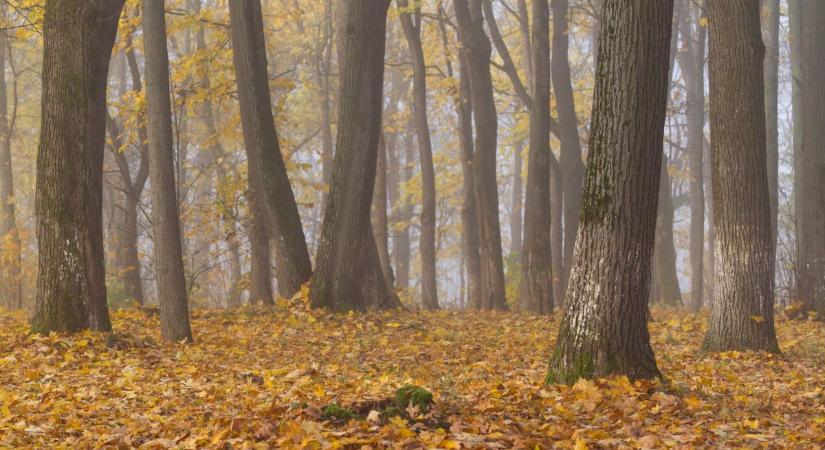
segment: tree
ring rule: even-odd
[[[572,270],[565,303],[566,309],[546,380],[550,383],[572,383],[581,377],[590,378],[622,373],[632,379],[655,377],[659,375],[647,328],[647,304],[650,285],[650,265],[653,249],[662,156],[662,141],[667,99],[669,51],[673,6],[673,0],[605,0],[602,12],[590,143],[580,219]]]
[[[799,295],[806,311],[810,310],[816,312],[819,319],[825,318],[825,239],[822,234],[825,229],[825,129],[822,125],[822,120],[825,115],[825,92],[820,85],[825,77],[825,35],[821,32],[825,26],[825,4],[818,2],[802,2],[800,38],[801,105],[802,139],[799,151],[799,190],[797,194],[798,246],[798,269]]]
[[[778,210],[779,148],[778,125],[778,96],[779,82],[778,78],[779,64],[779,38],[780,0],[760,0],[761,5],[762,33],[763,40],[766,50],[763,66],[764,76],[766,131],[767,163],[769,194],[771,213],[772,245],[776,249],[778,232]]]
[[[712,152],[713,213],[716,230],[715,295],[704,346],[709,351],[748,350],[778,351],[773,319],[774,249],[772,243],[766,155],[763,61],[765,48],[761,40],[758,3],[750,0],[733,0],[726,2],[708,1],[710,110]]]
[[[123,0],[104,0],[96,2],[77,0],[47,0],[43,22],[42,117],[38,155],[35,208],[38,221],[39,262],[35,312],[31,322],[32,330],[39,333],[58,332],[72,332],[87,328],[100,331],[110,331],[103,262],[102,207],[102,168],[105,143],[106,90],[109,63]]]
[[[386,22],[389,0],[374,2],[346,0],[346,21],[342,54],[341,94],[339,101],[340,120],[333,166],[332,182],[327,200],[316,262],[317,266],[310,283],[310,299],[313,307],[325,307],[339,311],[397,307],[401,304],[388,287],[381,271],[378,254],[370,222],[370,211],[374,187],[378,147],[382,120],[382,103]]]
[[[507,310],[504,276],[500,226],[498,214],[498,192],[496,178],[497,131],[498,125],[490,68],[491,44],[483,29],[482,0],[454,0],[459,40],[465,49],[467,73],[469,78],[471,105],[475,128],[473,163],[474,192],[476,200],[479,233],[480,277],[480,295],[477,307],[485,309]]]
[[[247,151],[250,176],[251,193],[263,201],[270,228],[270,235],[275,242],[276,272],[280,293],[289,298],[311,277],[312,269],[300,216],[279,145],[273,117],[268,81],[266,50],[260,0],[239,2],[229,2],[233,54],[244,135],[244,142]]]
[[[144,34],[148,145],[149,149],[149,173],[152,191],[152,220],[154,235],[154,252],[160,310],[161,332],[166,341],[192,341],[182,254],[181,231],[175,181],[169,71],[164,4],[164,0],[142,0],[142,22]]]
[[[550,112],[550,89],[549,8],[547,0],[533,0],[532,9],[532,67],[534,71],[532,78],[532,93],[533,103],[530,109],[530,145],[525,212],[525,231],[522,264],[522,280],[521,287],[524,303],[529,311],[539,314],[551,314],[553,309],[552,257],[551,238],[550,161],[552,157],[549,140]]]
[[[3,32],[0,36],[0,249],[0,282],[0,305],[4,305],[10,309],[22,309],[22,298],[20,238],[16,223],[15,210],[14,184],[12,168],[11,149],[11,131],[8,116],[8,90],[5,76],[6,72],[6,58],[11,59],[13,55],[6,53],[8,38]],[[0,7],[0,16],[5,17],[6,6],[4,2]]]
[[[436,199],[435,172],[433,162],[433,152],[430,133],[430,128],[427,116],[427,97],[426,66],[421,39],[421,12],[420,5],[416,5],[411,11],[407,0],[398,0],[402,28],[408,45],[413,67],[413,112],[419,150],[423,195],[421,215],[421,236],[420,240],[422,300],[423,307],[430,310],[439,309],[436,274]]]

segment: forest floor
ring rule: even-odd
[[[0,314],[0,448],[286,448],[575,448],[824,448],[825,440],[825,327],[820,323],[777,320],[782,356],[744,353],[704,354],[698,351],[705,326],[704,316],[654,309],[651,332],[659,366],[670,382],[630,382],[625,378],[578,382],[575,386],[544,386],[545,370],[559,320],[508,313],[452,312],[396,312],[359,315],[331,315],[284,302],[274,309],[250,308],[232,312],[199,310],[193,313],[194,345],[160,345],[158,316],[144,310],[124,310],[113,313],[114,335],[37,336],[28,334],[23,314]],[[380,412],[392,404],[396,389],[410,382],[434,393],[434,405],[428,412],[414,406],[396,416]],[[338,405],[361,416],[351,420],[330,418],[328,405]]]

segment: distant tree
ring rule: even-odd
[[[780,0],[760,0],[761,10],[760,14],[762,35],[766,50],[763,66],[764,78],[766,129],[767,163],[769,194],[771,213],[772,246],[776,249],[778,232],[778,206],[779,192],[778,188],[779,170],[779,139],[778,132],[779,60]]]
[[[381,271],[379,259],[370,221],[370,211],[374,187],[378,147],[382,123],[383,83],[386,22],[389,0],[372,1],[346,0],[346,31],[343,35],[341,87],[339,104],[340,120],[333,166],[332,180],[325,209],[320,242],[316,259],[317,267],[310,283],[310,297],[313,307],[325,307],[339,311],[398,307],[400,303],[388,286]]]
[[[36,197],[35,206],[39,247],[38,275],[35,313],[31,322],[32,330],[39,333],[76,331],[87,328],[104,332],[111,329],[106,299],[102,223],[102,181],[106,118],[106,94],[109,63],[124,0],[104,0],[93,2],[82,0],[49,0],[45,3],[43,24],[42,113],[37,165]]]
[[[771,214],[767,170],[763,68],[765,49],[760,32],[759,3],[751,0],[731,0],[725,2],[709,1],[707,7],[709,23],[709,51],[710,113],[712,152],[713,213],[716,233],[715,252],[715,295],[704,346],[709,351],[748,350],[778,351],[773,319],[774,251],[771,229]]]
[[[421,216],[421,235],[420,240],[422,305],[429,310],[439,309],[436,273],[436,194],[435,171],[433,163],[433,152],[427,110],[427,98],[426,65],[421,38],[421,26],[422,22],[420,5],[416,5],[412,10],[407,0],[397,0],[401,12],[400,19],[412,61],[413,75],[413,113],[419,151],[423,194]]]
[[[566,309],[546,380],[550,383],[574,383],[577,379],[622,374],[634,379],[659,376],[647,328],[647,304],[650,285],[650,265],[653,249],[662,156],[662,142],[667,99],[669,51],[673,8],[673,0],[605,0],[602,12],[591,134],[580,223],[565,305]]]
[[[148,147],[149,151],[149,173],[152,190],[152,219],[154,238],[155,271],[157,275],[158,292],[162,337],[168,341],[192,340],[182,254],[181,231],[175,180],[169,70],[165,17],[165,2],[161,0],[142,0],[142,24],[144,33]]]
[[[798,239],[798,271],[799,293],[805,309],[816,312],[818,319],[825,320],[825,226],[825,127],[822,122],[825,117],[825,89],[821,88],[825,76],[825,2],[801,2],[801,28],[800,41],[801,59],[800,64],[802,93],[801,100],[802,142],[797,156],[800,160],[798,166],[799,188],[797,203]]]

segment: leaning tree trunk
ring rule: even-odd
[[[381,272],[378,254],[370,223],[370,210],[374,186],[379,136],[382,128],[382,105],[386,22],[389,0],[371,2],[346,0],[346,25],[342,57],[341,96],[339,104],[340,121],[333,167],[332,181],[324,214],[321,238],[316,259],[317,267],[310,283],[310,297],[313,307],[325,307],[339,311],[397,307],[401,304],[387,285]]]
[[[778,108],[778,100],[779,40],[780,0],[761,0],[762,35],[766,50],[763,66],[764,74],[765,107],[766,127],[767,167],[770,205],[771,209],[771,220],[772,246],[776,249],[778,233],[778,189],[779,167]]]
[[[799,279],[799,295],[807,309],[816,312],[818,319],[825,320],[825,239],[822,234],[825,229],[825,127],[822,122],[825,115],[825,92],[822,88],[822,82],[825,78],[825,2],[802,2],[801,7],[802,16],[800,48],[801,52],[801,89],[803,94],[801,99],[802,140],[800,148],[799,181],[800,189],[798,201]]]
[[[401,24],[410,52],[413,70],[413,112],[420,157],[422,190],[421,231],[420,239],[422,303],[424,308],[431,310],[439,309],[436,271],[436,185],[430,129],[427,116],[427,97],[426,66],[421,39],[421,14],[420,5],[416,6],[414,13],[415,21],[408,10],[409,6],[407,0],[398,0],[399,8],[403,11],[400,15]]]
[[[605,0],[601,25],[591,133],[580,224],[566,301],[566,310],[546,380],[550,383],[572,383],[581,377],[589,378],[621,374],[633,379],[659,376],[647,328],[647,305],[650,283],[650,263],[653,249],[662,154],[662,142],[667,100],[669,49],[673,7],[673,0]]]
[[[271,225],[270,230],[276,249],[278,286],[282,296],[291,297],[311,277],[312,269],[301,220],[280,149],[272,112],[268,81],[266,49],[260,0],[229,2],[233,57],[236,74],[244,139],[249,165],[252,190],[260,192],[265,203],[267,216]],[[253,179],[252,172],[260,175]]]
[[[524,244],[522,262],[522,276],[521,289],[524,303],[528,311],[538,314],[551,314],[553,309],[552,257],[551,238],[551,209],[550,186],[551,152],[549,140],[550,108],[550,80],[548,74],[550,68],[549,29],[549,9],[547,0],[533,0],[532,9],[532,65],[534,72],[532,78],[532,89],[533,103],[530,109],[530,143],[526,195]]]
[[[563,250],[563,268],[559,267],[561,291],[565,293],[570,274],[571,263],[579,221],[583,181],[585,170],[582,158],[578,130],[578,122],[574,101],[569,58],[569,0],[553,0],[553,44],[551,73],[557,106],[561,145],[560,164],[562,182],[564,235]]]
[[[152,190],[152,217],[154,236],[155,271],[157,278],[162,337],[168,341],[192,341],[182,253],[181,230],[175,184],[168,53],[167,49],[164,0],[142,0],[146,75],[147,129],[149,148],[149,173]]]
[[[381,270],[387,285],[390,289],[393,289],[394,283],[394,277],[389,249],[389,220],[387,210],[387,143],[382,129],[382,134],[379,138],[379,144],[376,168],[376,179],[373,197],[372,213],[373,217],[373,221],[372,225],[378,253]],[[389,110],[392,110],[393,103],[391,99]]]
[[[498,120],[494,98],[490,62],[492,48],[489,40],[483,29],[482,0],[454,0],[459,39],[466,50],[466,60],[470,84],[472,110],[475,126],[474,158],[473,164],[475,191],[479,230],[480,277],[481,283],[479,304],[482,309],[507,310],[499,217],[498,212],[498,191],[496,178],[497,136]]]
[[[708,1],[709,39],[710,122],[713,150],[712,159],[713,209],[716,231],[715,295],[704,346],[709,351],[748,350],[778,351],[773,319],[774,253],[771,235],[770,206],[766,154],[763,64],[765,48],[761,40],[758,2],[750,0]]]
[[[0,247],[5,248],[0,253],[0,305],[4,305],[10,309],[22,309],[21,256],[20,240],[15,217],[15,204],[11,151],[11,132],[9,124],[7,107],[8,103],[7,86],[5,77],[6,53],[8,39],[4,32],[0,37]],[[0,5],[0,10],[5,16],[5,4]],[[7,58],[11,59],[13,55],[9,53]]]
[[[667,306],[681,306],[682,298],[676,269],[677,257],[674,241],[673,231],[674,207],[671,192],[671,180],[666,168],[666,162],[662,161],[656,229],[653,262],[653,279],[657,288],[655,301],[658,301]]]
[[[36,211],[39,258],[35,315],[32,319],[32,330],[36,332],[71,332],[86,328],[103,331],[111,329],[106,300],[102,224],[102,179],[105,133],[106,92],[109,63],[123,0],[103,0],[96,2],[81,0],[47,0],[43,22],[44,55],[42,74],[42,120],[37,161]]]

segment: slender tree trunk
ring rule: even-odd
[[[764,76],[766,131],[767,161],[769,196],[771,211],[772,244],[775,250],[777,244],[778,230],[778,189],[779,167],[778,112],[778,101],[779,41],[780,0],[761,0],[762,37],[766,50],[763,66]]]
[[[172,124],[168,57],[164,5],[164,0],[142,0],[142,19],[146,60],[146,87],[149,153],[149,170],[152,187],[152,216],[155,242],[155,270],[157,275],[162,337],[168,341],[192,341],[192,333],[189,320],[187,294],[182,255],[181,230],[175,184]]]
[[[601,26],[590,144],[580,224],[566,301],[566,310],[546,380],[550,383],[573,383],[581,377],[591,378],[619,374],[635,379],[659,376],[647,329],[647,306],[650,284],[650,266],[653,249],[662,156],[662,142],[667,100],[669,50],[673,8],[673,0],[605,0]]]
[[[550,109],[550,80],[548,72],[550,68],[549,29],[549,9],[547,0],[532,0],[532,55],[534,72],[532,77],[533,85],[531,90],[534,101],[530,111],[530,147],[525,212],[525,232],[521,286],[523,301],[529,311],[538,314],[551,314],[553,309],[552,257],[551,238],[550,160],[552,156],[549,141]]]
[[[674,207],[671,192],[671,180],[666,168],[667,163],[663,160],[661,170],[657,218],[653,262],[653,276],[657,291],[654,300],[659,301],[668,306],[681,306],[682,298],[676,268],[676,252],[673,233]]]
[[[249,161],[251,190],[261,193],[271,237],[275,243],[276,271],[280,293],[285,297],[291,297],[311,277],[312,269],[301,220],[280,149],[272,112],[268,81],[266,51],[260,0],[229,3],[233,53],[244,134],[244,141]],[[259,174],[259,178],[253,177],[253,173]]]
[[[563,257],[563,185],[561,168],[559,163],[555,158],[551,158],[550,188],[551,204],[551,237],[553,296],[554,300],[559,303],[559,308],[563,308],[565,292],[563,281],[564,274]]]
[[[411,247],[410,226],[414,207],[407,197],[401,195],[401,185],[409,182],[413,175],[412,165],[413,158],[413,137],[412,133],[406,133],[403,145],[403,152],[398,151],[398,167],[399,181],[396,185],[396,197],[393,214],[395,220],[401,222],[394,234],[394,256],[396,271],[396,288],[406,291],[410,286]],[[404,156],[402,163],[401,156],[402,152]]]
[[[252,172],[249,172],[249,188],[248,192],[249,214],[249,222],[247,230],[250,244],[250,281],[249,304],[274,305],[271,271],[271,251],[269,235],[266,225],[264,202],[259,192],[251,187],[260,180],[253,178]]]
[[[496,112],[490,68],[491,44],[483,29],[482,0],[454,0],[459,36],[462,46],[466,48],[466,60],[470,80],[471,100],[475,129],[474,156],[473,165],[475,190],[479,223],[480,272],[481,276],[480,303],[481,308],[507,310],[502,254],[500,226],[498,212],[498,193],[496,177],[497,135],[498,118]]]
[[[343,47],[339,129],[333,167],[332,182],[325,211],[317,259],[317,267],[310,284],[310,297],[313,307],[325,307],[339,311],[397,307],[401,304],[387,285],[381,272],[378,254],[370,223],[370,209],[374,188],[378,143],[381,130],[386,21],[389,1],[371,2],[347,0],[345,41]]]
[[[792,108],[793,169],[794,173],[793,182],[793,216],[795,227],[795,235],[799,237],[799,218],[803,212],[803,205],[799,194],[802,190],[802,169],[803,156],[802,152],[803,130],[805,123],[802,112],[802,72],[801,65],[802,53],[801,49],[802,9],[801,0],[788,0],[789,32],[789,40],[791,67]],[[798,237],[795,241],[795,254],[796,258],[794,274],[795,278],[795,290],[790,294],[795,298],[799,299],[795,302],[799,310],[793,317],[799,319],[807,319],[811,306],[801,299],[799,289],[801,270],[799,258],[801,250]]]
[[[563,267],[559,272],[562,276],[560,282],[562,292],[566,291],[569,279],[575,241],[578,227],[581,204],[583,180],[585,171],[578,131],[578,121],[574,104],[569,57],[569,0],[553,0],[553,43],[551,75],[557,104],[561,146],[560,164],[563,187],[564,240]]]
[[[405,11],[400,14],[401,25],[410,51],[413,69],[413,113],[419,150],[423,197],[421,215],[421,235],[420,240],[422,288],[422,305],[429,310],[439,309],[436,269],[436,197],[435,174],[430,130],[427,114],[427,96],[426,67],[421,39],[421,12],[419,4],[415,9],[413,14]],[[398,0],[399,8],[404,11],[409,7],[407,0]]]
[[[714,192],[712,204],[717,235],[714,251],[717,261],[715,269],[715,296],[704,346],[709,351],[748,350],[778,351],[773,318],[774,253],[771,236],[770,207],[766,155],[763,68],[765,48],[761,40],[758,3],[751,0],[731,0],[723,2],[715,0],[708,2],[709,34],[709,62],[711,135],[713,144],[712,173]]]
[[[800,152],[800,163],[798,203],[801,207],[798,212],[799,268],[799,295],[807,310],[813,310],[818,320],[825,320],[825,238],[822,233],[825,228],[825,128],[822,123],[825,116],[825,90],[821,89],[825,75],[825,2],[802,2],[801,45],[801,117],[803,131]]]
[[[523,179],[522,175],[523,169],[523,159],[522,155],[523,149],[523,143],[519,142],[514,148],[513,163],[513,184],[512,197],[511,201],[512,205],[510,220],[511,241],[510,254],[510,258],[519,258],[523,250],[523,222],[524,218],[523,197]]]
[[[387,209],[387,145],[383,130],[379,140],[376,170],[376,178],[372,209],[373,217],[373,230],[377,248],[381,271],[388,287],[392,289],[394,285],[394,277],[389,250],[389,225]]]
[[[22,309],[21,256],[20,240],[16,224],[14,187],[11,154],[11,131],[8,116],[8,90],[5,76],[6,58],[6,50],[8,46],[8,39],[4,32],[0,36],[0,245],[8,251],[0,251],[0,304],[10,309]],[[4,3],[0,8],[4,18],[6,7]],[[11,59],[13,55],[9,54],[7,58]]]
[[[123,0],[109,0],[93,2],[73,0],[50,0],[46,2],[43,24],[44,54],[42,76],[42,121],[37,161],[36,211],[39,258],[35,315],[32,319],[32,330],[39,333],[76,331],[86,328],[102,331],[110,331],[103,262],[102,209],[102,169],[105,141],[106,92],[109,63]]]

